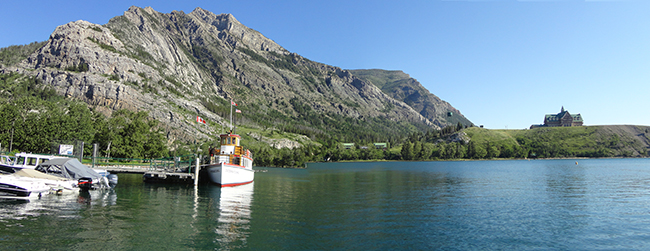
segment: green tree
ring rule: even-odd
[[[97,137],[98,142],[109,151],[108,153],[111,157],[126,158],[155,158],[164,156],[168,152],[165,142],[165,138],[158,126],[158,121],[147,121],[148,113],[143,111],[135,112],[124,110],[117,110],[113,115]]]
[[[412,144],[411,143],[407,141],[402,146],[401,153],[403,161],[404,160],[412,160],[413,158],[412,148]]]
[[[384,157],[384,152],[382,150],[376,149],[371,149],[369,154],[368,159],[372,160],[376,160],[383,159]]]
[[[454,158],[459,159],[461,159],[465,157],[466,150],[462,143],[458,143],[460,142],[455,142],[455,149],[456,147]]]
[[[422,160],[421,155],[420,156],[422,149],[422,142],[418,140],[414,142],[412,151],[411,152],[413,157],[412,158],[412,159],[417,160]]]
[[[486,157],[489,158],[494,158],[500,155],[500,151],[498,147],[493,143],[488,141],[486,144],[486,152],[487,150]]]
[[[468,158],[479,159],[480,159],[484,158],[487,154],[487,152],[484,147],[483,148],[480,144],[476,144],[474,141],[470,141],[468,145]]]
[[[434,145],[430,158],[432,159],[436,159],[443,158],[444,146],[444,145],[445,144],[442,143]]]
[[[432,154],[435,147],[435,145],[431,143],[423,143],[422,146],[422,148],[419,154],[419,158],[423,160],[427,160],[432,158]]]
[[[145,138],[144,151],[144,158],[160,158],[165,156],[168,150],[166,143],[165,145],[166,139],[162,130],[158,126],[159,121],[155,120],[149,120],[147,123],[149,128],[147,133],[147,137]]]
[[[444,147],[443,158],[446,159],[451,159],[455,157],[456,155],[456,148],[454,145],[450,144],[445,144]]]
[[[4,148],[9,149],[10,144],[13,139],[11,134],[15,134],[16,127],[15,126],[16,121],[19,116],[19,111],[15,105],[8,104],[4,104],[0,103],[0,142]]]

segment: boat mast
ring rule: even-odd
[[[232,113],[232,106],[233,102],[231,99],[230,112],[230,124],[231,124],[230,128],[231,132],[233,130],[233,126]]]
[[[230,112],[230,121],[231,127],[230,131],[233,132],[234,128],[233,118],[232,109],[233,109],[233,105],[236,106],[238,105],[231,99]]]

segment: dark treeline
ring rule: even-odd
[[[264,147],[251,147],[251,151],[255,152],[255,164],[261,166],[288,167],[303,167],[306,162],[337,161],[374,160],[431,160],[467,158],[471,156],[475,156],[479,158],[476,153],[468,154],[468,147],[472,146],[472,149],[483,148],[460,142],[446,142],[446,138],[466,127],[459,124],[455,126],[448,126],[440,130],[431,130],[425,133],[415,132],[407,136],[401,138],[395,137],[391,137],[389,141],[373,143],[388,143],[388,146],[397,145],[401,145],[401,151],[394,151],[390,149],[378,149],[371,143],[357,145],[349,149],[344,148],[342,142],[332,139],[324,141],[322,145],[318,146],[311,145],[299,148],[291,149],[284,148],[279,149]],[[493,149],[490,154],[497,153]]]

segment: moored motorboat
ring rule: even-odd
[[[252,169],[253,161],[252,154],[249,150],[245,149],[240,145],[241,141],[241,136],[233,133],[232,113],[233,105],[236,106],[237,104],[231,100],[230,112],[231,128],[227,133],[220,135],[220,150],[210,147],[209,154],[209,158],[208,163],[202,166],[201,170],[208,175],[210,181],[223,187],[236,186],[252,183],[254,178],[254,170]],[[242,113],[237,108],[236,113]]]
[[[12,174],[0,174],[0,199],[11,199],[28,200],[36,198],[40,198],[41,196],[50,193],[51,187],[47,186],[44,182],[36,180],[29,178],[19,176]]]
[[[230,133],[220,135],[221,145],[219,152],[215,152],[211,151],[210,159],[208,164],[201,166],[205,171],[212,182],[223,187],[232,186],[236,186],[246,184],[253,182],[254,176],[254,170],[252,169],[253,161],[251,152],[240,145],[241,137],[242,136]]]
[[[50,193],[59,195],[77,192],[79,192],[78,184],[78,180],[69,179],[48,174],[40,172],[36,170],[32,169],[18,169],[12,175],[30,179],[37,182],[41,182],[50,187]]]
[[[78,181],[78,187],[81,189],[103,189],[112,187],[109,183],[108,178],[101,175],[92,169],[84,165],[76,159],[72,158],[57,158],[42,163],[34,169],[38,171],[70,180]]]
[[[32,169],[36,168],[39,164],[52,159],[59,158],[64,158],[64,157],[53,155],[37,154],[21,152],[22,153],[16,153],[14,157],[6,156],[0,156],[0,171],[8,172],[12,173],[17,170],[24,169]]]

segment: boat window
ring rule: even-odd
[[[24,165],[25,163],[25,157],[19,157],[17,160],[16,165]]]
[[[231,139],[229,136],[227,139],[227,144],[231,144]]]
[[[233,137],[232,142],[234,144],[238,144],[236,143],[237,141],[236,140],[238,139]]]
[[[36,166],[37,162],[38,159],[36,158],[28,158],[28,165],[32,166]]]

